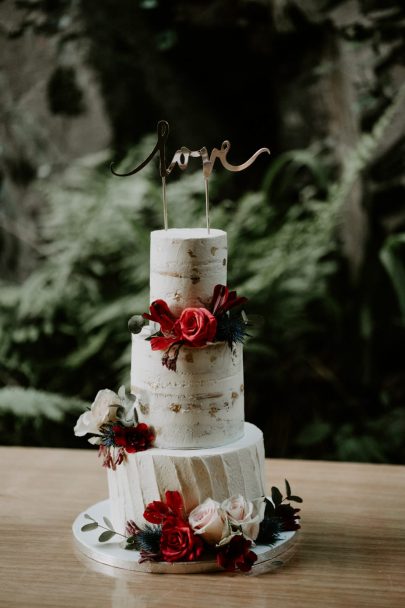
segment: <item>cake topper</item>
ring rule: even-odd
[[[159,166],[162,183],[162,193],[164,224],[164,229],[168,230],[168,219],[166,189],[166,179],[170,174],[177,164],[183,172],[188,166],[189,157],[201,157],[205,189],[206,219],[207,231],[210,232],[209,206],[209,194],[208,181],[213,169],[217,157],[225,169],[234,172],[239,172],[249,167],[256,159],[261,154],[265,152],[270,153],[269,148],[261,148],[257,151],[245,162],[240,165],[233,165],[228,162],[227,155],[231,147],[231,143],[227,140],[223,141],[220,149],[213,148],[209,156],[207,147],[203,147],[199,150],[189,150],[185,145],[176,151],[169,165],[166,166],[165,144],[169,133],[169,126],[168,122],[164,120],[160,120],[157,125],[157,141],[155,146],[150,155],[140,164],[132,170],[126,173],[119,173],[114,170],[114,162],[110,166],[111,171],[115,176],[124,177],[133,175],[145,167],[153,158],[157,153],[159,156]]]

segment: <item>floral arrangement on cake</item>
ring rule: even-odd
[[[155,436],[153,429],[147,424],[139,422],[135,406],[135,396],[126,394],[125,387],[120,387],[118,395],[109,389],[105,389],[98,392],[91,408],[80,416],[74,429],[75,435],[80,437],[88,434],[92,435],[88,440],[91,444],[99,446],[99,456],[103,456],[103,466],[115,470],[117,465],[121,464],[126,458],[126,454],[145,450],[152,446]]]
[[[81,528],[82,532],[100,528],[104,529],[99,538],[99,542],[105,542],[116,535],[124,537],[124,549],[140,551],[140,561],[192,562],[204,559],[214,558],[220,568],[230,572],[236,571],[249,572],[257,559],[257,554],[252,550],[257,544],[273,546],[279,539],[282,532],[295,531],[300,528],[299,508],[295,508],[287,501],[301,503],[301,497],[292,495],[290,485],[286,479],[286,495],[284,499],[279,489],[273,486],[271,500],[265,497],[250,501],[241,495],[233,496],[220,503],[209,497],[187,514],[184,507],[183,499],[178,491],[165,491],[165,501],[154,501],[147,505],[143,516],[148,523],[142,528],[132,521],[127,522],[126,536],[117,533],[108,518],[104,517],[105,528],[86,513],[85,518],[92,521]]]
[[[152,350],[163,350],[162,364],[171,370],[175,371],[179,352],[183,345],[190,347],[203,347],[210,343],[222,341],[226,341],[230,347],[237,342],[243,342],[246,332],[247,319],[244,315],[238,316],[230,316],[229,311],[245,303],[247,298],[237,296],[236,291],[230,291],[228,287],[218,284],[214,289],[212,298],[208,308],[200,307],[187,307],[181,313],[177,318],[164,300],[158,299],[151,303],[149,313],[143,313],[142,318],[160,324],[160,330],[149,338]],[[139,330],[139,316],[133,316],[129,322],[129,329],[135,333]]]

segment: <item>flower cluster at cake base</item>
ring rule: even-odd
[[[103,459],[103,466],[114,469],[126,459],[126,454],[142,451],[152,447],[155,436],[153,429],[146,424],[139,422],[135,405],[135,396],[125,394],[125,388],[121,386],[118,395],[109,389],[99,391],[90,409],[80,416],[74,429],[76,436],[92,435],[88,440],[91,444],[99,446],[99,454]]]
[[[162,357],[162,364],[171,370],[175,371],[179,352],[182,346],[193,347],[203,347],[210,343],[225,341],[232,348],[233,344],[243,341],[246,334],[247,319],[243,314],[239,316],[231,316],[230,311],[246,302],[247,298],[237,296],[236,291],[231,291],[225,286],[219,284],[215,286],[212,298],[208,308],[200,307],[188,307],[182,311],[179,317],[175,316],[164,300],[158,299],[151,303],[149,313],[143,313],[142,318],[160,324],[160,330],[149,338],[152,350],[160,350],[165,351]],[[139,328],[136,315],[129,322],[130,330]]]
[[[166,491],[164,501],[154,501],[148,504],[142,516],[148,523],[141,527],[132,521],[127,522],[124,549],[140,551],[140,562],[151,561],[172,563],[177,562],[193,562],[205,559],[214,559],[220,568],[229,572],[239,571],[249,572],[258,558],[254,550],[256,544],[272,546],[279,540],[281,532],[294,531],[300,528],[300,509],[292,507],[288,501],[302,503],[301,497],[292,495],[289,483],[286,481],[286,498],[276,487],[272,487],[272,498],[261,497],[251,501],[240,495],[233,496],[221,502],[208,498],[190,512],[186,513],[182,496],[178,491]],[[102,527],[104,531],[99,538],[99,542],[104,542],[116,534],[123,536],[113,530],[111,523],[108,519],[104,518],[107,528],[86,514],[86,518],[93,522],[82,526],[82,532]]]

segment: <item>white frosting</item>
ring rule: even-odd
[[[165,300],[172,311],[177,315],[186,307],[196,307],[207,306],[210,302],[215,284],[221,284],[226,285],[227,275],[227,236],[225,231],[211,229],[209,235],[206,229],[193,228],[191,229],[172,229],[155,231],[151,233],[150,265],[150,301],[161,299]]]
[[[240,438],[243,433],[244,414],[243,349],[241,344],[234,345],[232,349],[224,342],[213,343],[201,348],[183,346],[180,350],[176,371],[169,370],[162,365],[162,351],[152,351],[150,342],[144,338],[150,335],[150,328],[144,328],[141,333],[132,336],[131,391],[138,399],[139,420],[154,427],[156,434],[155,446],[169,448],[208,448],[225,444]]]
[[[186,512],[190,512],[196,506],[209,497],[221,502],[231,496],[241,494],[250,501],[264,495],[264,453],[262,432],[254,425],[245,422],[245,431],[242,438],[231,444],[219,448],[198,450],[173,450],[153,448],[145,451],[127,455],[127,460],[118,466],[115,471],[108,469],[108,477],[111,508],[111,519],[115,530],[123,534],[127,520],[134,520],[139,526],[144,523],[143,514],[146,505],[153,500],[164,500],[165,490],[176,490],[180,492],[185,503]]]

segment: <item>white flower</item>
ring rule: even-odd
[[[89,433],[97,435],[100,435],[100,427],[108,422],[116,420],[116,416],[117,410],[120,405],[120,398],[112,391],[108,389],[105,389],[98,392],[90,410],[87,411],[80,416],[74,428],[74,432],[76,436],[83,436]]]
[[[216,544],[220,542],[223,537],[228,531],[227,519],[218,502],[215,501],[211,498],[207,498],[204,502],[197,506],[189,515],[189,523],[195,534],[200,534],[204,540],[210,544]]]
[[[231,525],[240,528],[244,536],[252,541],[256,540],[259,533],[260,522],[264,519],[265,503],[264,498],[260,498],[253,501],[248,501],[241,495],[233,496],[226,500],[221,504],[221,508],[226,512],[229,521]]]

